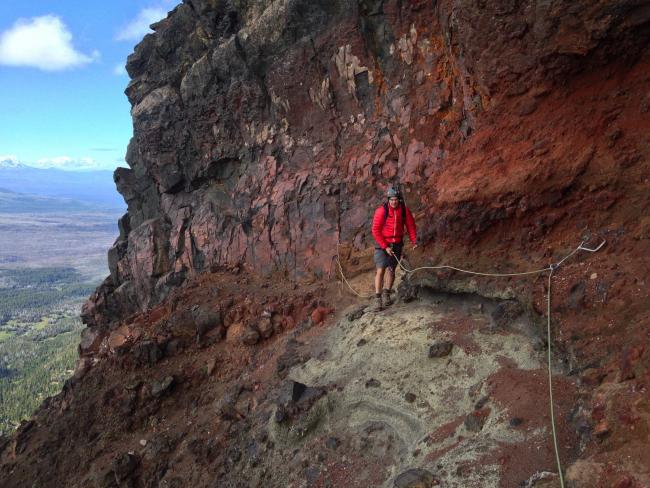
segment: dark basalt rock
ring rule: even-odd
[[[419,468],[416,468],[405,471],[396,477],[393,484],[394,488],[428,488],[433,487],[436,480],[434,474],[427,470]]]
[[[115,475],[115,479],[122,487],[122,483],[132,477],[135,471],[138,467],[140,463],[139,457],[131,453],[125,453],[115,457],[113,461],[113,471]]]
[[[154,381],[151,386],[151,392],[152,396],[157,397],[163,396],[171,391],[176,381],[173,376],[167,376],[162,379],[158,381]]]
[[[432,344],[429,349],[428,356],[430,358],[439,358],[447,356],[450,354],[454,346],[453,342],[446,341],[443,341]]]
[[[359,306],[354,309],[347,314],[346,317],[349,322],[352,322],[359,319],[360,318],[364,315],[366,307],[364,304],[363,306]]]
[[[144,341],[138,343],[133,346],[131,353],[135,360],[137,366],[153,366],[162,358],[164,354],[162,349],[153,341]]]
[[[506,329],[518,318],[524,313],[524,310],[520,303],[514,300],[509,300],[499,303],[492,313],[491,316],[496,327],[500,329]]]
[[[464,421],[464,425],[467,430],[475,433],[481,431],[489,415],[490,411],[489,409],[479,409],[481,410],[476,410],[471,413],[467,415]]]
[[[278,358],[277,363],[276,370],[279,377],[284,378],[292,366],[306,362],[310,357],[308,353],[300,351],[300,347],[305,345],[292,339],[288,343],[285,352]]]

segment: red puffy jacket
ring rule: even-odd
[[[377,208],[374,214],[372,225],[372,234],[377,243],[382,249],[386,249],[390,243],[402,242],[404,235],[404,228],[405,224],[411,243],[416,244],[416,225],[413,217],[408,207],[405,208],[406,222],[403,222],[403,212],[401,207],[402,203],[394,209],[388,204],[388,215],[385,219],[385,209],[383,205]]]

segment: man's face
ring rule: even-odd
[[[399,204],[399,199],[396,197],[393,197],[389,198],[389,204],[392,208],[396,208]]]

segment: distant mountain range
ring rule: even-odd
[[[0,160],[0,168],[16,168],[27,167],[27,165],[25,165],[13,159],[4,159]]]
[[[38,195],[33,195],[14,192],[0,187],[0,213],[23,213],[46,214],[66,212],[86,212],[110,210],[115,210],[117,207],[110,207],[97,203],[87,202],[66,198],[46,197]]]
[[[125,209],[126,205],[121,195],[117,192],[111,171],[66,171],[55,169],[41,169],[28,166],[10,159],[0,161],[0,188],[4,189],[5,204],[9,199],[8,192],[14,192],[22,194],[28,194],[31,201],[37,207],[43,207],[44,199],[37,203],[33,198],[46,197],[75,200],[81,203],[67,202],[57,202],[63,205],[85,205],[90,204],[94,207],[99,206],[105,209]],[[15,203],[21,201],[26,204],[25,195],[19,198],[15,197],[10,198]]]

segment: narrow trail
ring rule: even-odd
[[[555,477],[555,460],[549,421],[544,348],[527,316],[520,314],[507,321],[494,321],[493,315],[499,303],[474,296],[444,296],[424,292],[418,301],[407,304],[398,303],[381,312],[367,312],[354,321],[344,317],[322,337],[319,348],[308,362],[291,370],[289,379],[314,387],[336,386],[320,403],[312,437],[335,437],[347,445],[357,445],[359,449],[347,455],[345,462],[329,466],[327,477],[345,483],[337,486],[399,486],[403,479],[436,480],[441,486],[493,488],[518,485],[534,476]],[[558,375],[559,392],[555,401],[561,419],[567,415],[575,393],[575,384]],[[576,444],[562,427],[559,433],[563,458],[574,457],[568,447]],[[450,354],[440,357],[429,357],[429,347],[446,342],[452,345]]]
[[[554,398],[553,375],[553,359],[552,346],[553,342],[551,330],[552,318],[552,295],[553,277],[566,261],[579,252],[596,253],[605,245],[606,241],[604,240],[595,248],[586,247],[584,241],[558,261],[552,263],[545,267],[533,270],[502,273],[469,270],[449,265],[433,265],[410,268],[401,260],[397,258],[397,268],[410,277],[419,271],[436,271],[447,270],[474,276],[491,277],[521,277],[547,273],[548,282],[546,292],[547,309],[546,314],[547,330],[546,337],[547,351],[548,404],[550,416],[550,425],[556,464],[556,471],[559,481],[560,488],[564,488],[564,471],[561,458],[555,409],[556,403]],[[358,292],[350,283],[346,277],[340,260],[339,243],[337,247],[337,254],[332,258],[336,260],[341,279],[353,294],[361,298],[370,298]]]

